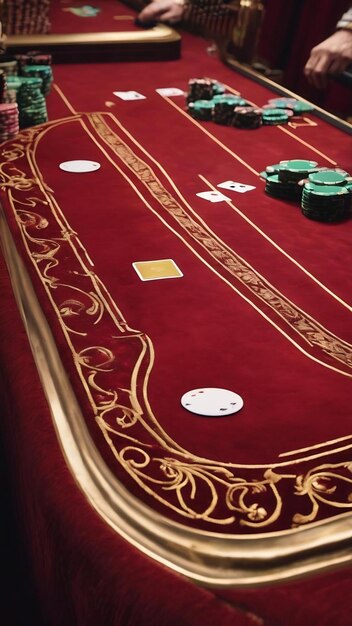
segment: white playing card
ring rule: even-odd
[[[197,196],[213,203],[220,202],[228,200],[230,200],[230,198],[221,193],[217,191],[207,191],[205,192],[201,192],[196,194]]]
[[[174,88],[170,87],[171,88],[160,88],[156,89],[156,92],[160,95],[165,97],[182,96],[184,95],[184,91],[178,88]]]
[[[135,91],[126,91],[124,92],[120,91],[116,91],[112,93],[121,99],[126,101],[137,100],[145,99],[146,97],[143,95]]]
[[[233,181],[226,181],[217,185],[217,187],[233,191],[240,193],[245,193],[247,192],[255,189],[255,186],[245,184]]]

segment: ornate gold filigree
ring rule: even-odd
[[[316,519],[320,509],[320,503],[336,509],[348,509],[352,510],[352,463],[341,463],[336,465],[326,464],[310,470],[306,474],[297,476],[296,483],[296,493],[300,496],[307,496],[311,502],[312,506],[311,512],[305,515],[300,514],[296,514],[293,519],[293,525],[297,525],[306,524],[312,522]]]
[[[0,165],[0,181],[10,198],[28,257],[37,271],[71,353],[82,386],[88,400],[87,420],[93,416],[117,460],[129,476],[150,496],[182,517],[201,521],[213,527],[225,526],[232,531],[244,528],[248,530],[262,529],[269,530],[280,525],[288,492],[302,500],[304,512],[308,501],[313,509],[307,514],[293,514],[292,525],[305,524],[317,520],[323,508],[335,512],[352,508],[350,465],[345,463],[310,468],[299,476],[281,473],[278,468],[254,468],[200,459],[184,450],[168,437],[156,420],[148,403],[146,390],[152,362],[150,341],[143,333],[130,328],[98,277],[86,267],[87,253],[73,230],[58,217],[61,213],[50,190],[37,182],[38,173],[33,164],[33,141],[39,139],[41,130],[37,128],[21,135],[21,139],[4,147],[2,154],[12,163]],[[303,340],[346,366],[351,367],[351,346],[327,331],[282,296],[235,253],[227,248],[203,226],[194,220],[161,184],[151,169],[107,127],[100,116],[94,114],[89,117],[97,130],[177,222],[217,262],[264,303],[268,304]],[[21,170],[12,166],[16,159],[22,164]],[[104,345],[101,345],[100,328],[104,328]],[[131,368],[127,372],[123,359]]]

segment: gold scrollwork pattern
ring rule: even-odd
[[[87,400],[84,410],[87,421],[98,426],[118,463],[117,476],[136,483],[147,497],[163,510],[171,510],[178,518],[196,521],[208,529],[225,528],[227,532],[272,531],[310,523],[351,509],[351,464],[345,463],[312,467],[306,462],[298,474],[293,462],[285,464],[285,474],[280,467],[245,467],[202,459],[187,452],[170,439],[153,414],[147,398],[148,381],[154,358],[152,341],[142,332],[129,327],[117,305],[86,261],[88,256],[77,235],[66,222],[53,194],[45,185],[35,159],[33,144],[37,145],[42,135],[57,127],[57,122],[22,133],[17,140],[2,147],[3,162],[0,166],[0,186],[16,219],[20,237],[29,265],[34,269],[46,296],[46,309],[50,303],[55,321],[54,333],[61,332],[77,374],[75,385],[79,384]],[[90,122],[120,158],[133,168],[140,179],[181,226],[240,281],[274,309],[308,342],[348,367],[352,366],[350,346],[332,335],[271,289],[259,275],[197,223],[160,183],[153,171],[134,155],[104,123],[100,115],[73,116],[71,123]],[[293,508],[292,514],[286,509],[288,500]]]

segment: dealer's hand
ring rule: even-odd
[[[313,48],[304,69],[307,79],[311,84],[320,89],[325,88],[327,84],[328,76],[338,74],[344,71],[352,62],[352,31],[342,29],[337,31],[331,36]]]
[[[182,20],[184,12],[185,4],[184,0],[152,0],[140,13],[138,16],[138,20],[143,23],[146,23],[156,21],[167,22],[171,24],[174,24]]]

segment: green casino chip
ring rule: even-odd
[[[314,106],[307,102],[300,101],[296,101],[298,102],[294,104],[287,104],[287,108],[291,108],[294,112],[296,114],[300,114],[313,111],[314,110]]]
[[[320,185],[334,185],[332,186],[341,185],[345,185],[349,174],[345,173],[339,172],[335,170],[324,170],[326,171],[321,171],[309,174],[309,181],[315,184]]]
[[[214,106],[213,100],[196,100],[198,101],[188,103],[188,110],[191,116],[195,119],[202,121],[209,121],[212,119],[212,115]]]

